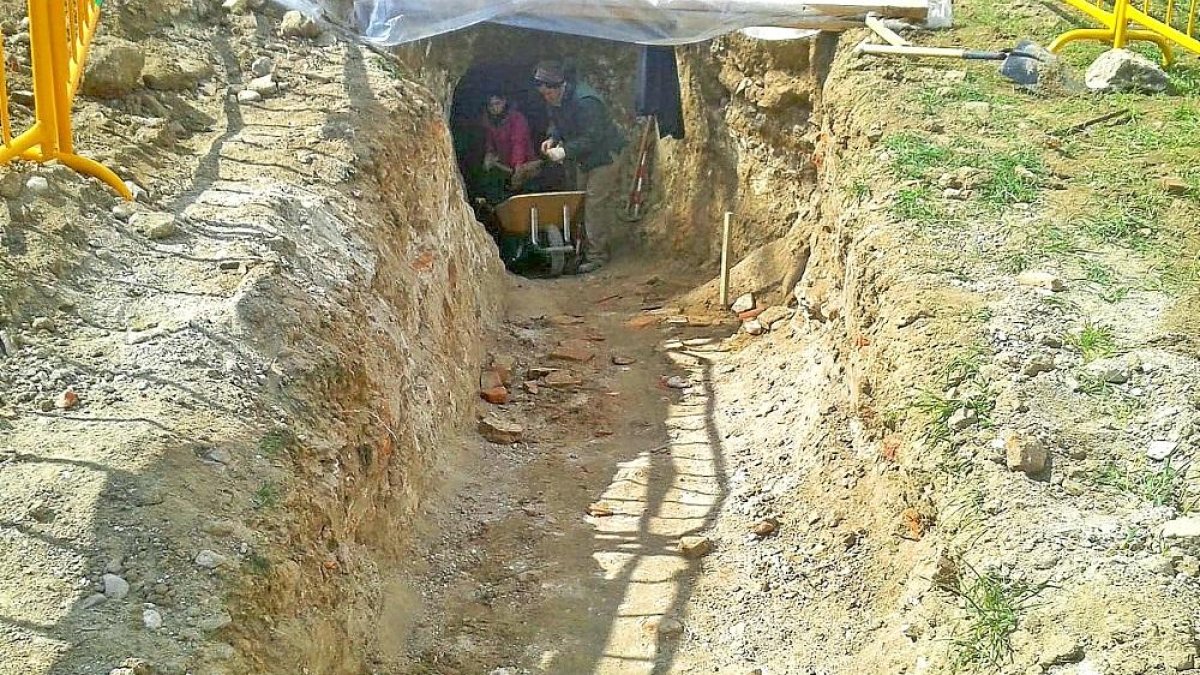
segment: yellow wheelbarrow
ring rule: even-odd
[[[509,269],[519,273],[532,272],[552,277],[575,273],[580,265],[586,232],[584,224],[585,191],[565,191],[514,195],[496,206],[493,212],[499,228],[498,243],[502,260]]]

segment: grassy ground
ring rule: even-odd
[[[1069,85],[1049,86],[1036,93],[1019,90],[987,64],[944,61],[918,64],[936,70],[904,95],[908,116],[929,121],[925,128],[896,133],[883,139],[894,177],[903,181],[890,208],[893,214],[955,244],[954,236],[983,222],[995,223],[992,235],[961,252],[959,276],[969,279],[980,268],[1016,273],[1032,268],[1051,268],[1080,283],[1105,302],[1119,302],[1136,290],[1164,291],[1176,299],[1169,316],[1173,329],[1200,336],[1200,322],[1188,320],[1200,305],[1200,57],[1182,50],[1168,72],[1174,90],[1168,95],[1092,95],[1078,85],[1088,64],[1106,48],[1098,43],[1072,43],[1060,54]],[[956,3],[956,29],[921,35],[918,42],[992,49],[1011,47],[1023,37],[1048,45],[1061,32],[1087,24],[1069,9],[976,0]],[[956,196],[947,177],[975,173],[969,193]],[[1111,112],[1122,116],[1078,132],[1072,126]],[[1157,60],[1156,48],[1136,43],[1133,48]],[[1167,190],[1165,179],[1186,184]]]

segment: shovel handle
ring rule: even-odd
[[[859,51],[870,54],[881,55],[894,55],[920,57],[938,57],[977,60],[1003,60],[1007,55],[1002,52],[972,51],[960,48],[926,47],[906,45],[895,45],[863,44],[859,46]]]

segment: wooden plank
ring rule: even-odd
[[[896,46],[909,46],[911,43],[889,28],[881,19],[874,15],[868,15],[866,18],[866,23],[869,28],[891,45]]]

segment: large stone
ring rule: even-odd
[[[562,341],[549,355],[553,359],[565,360],[579,362],[587,362],[591,360],[595,357],[595,353],[588,342],[584,340],[571,339]]]
[[[1026,271],[1017,276],[1016,280],[1018,284],[1029,286],[1044,288],[1056,292],[1065,290],[1066,286],[1062,279],[1050,273],[1037,271]]]
[[[169,238],[178,232],[175,216],[169,213],[142,212],[132,215],[129,222],[132,227],[140,233],[153,240],[159,240]]]
[[[788,308],[780,305],[776,305],[768,308],[762,313],[757,318],[761,325],[770,330],[774,330],[778,324],[789,319],[792,313]]]
[[[1177,442],[1166,440],[1155,440],[1150,442],[1146,453],[1148,458],[1154,461],[1161,461],[1165,460],[1175,452],[1178,446]]]
[[[698,559],[710,553],[713,549],[713,544],[709,538],[701,536],[685,536],[680,539],[679,544],[679,549],[683,556],[690,559]]]
[[[319,36],[321,32],[321,27],[316,22],[299,11],[293,10],[288,12],[284,15],[280,25],[280,35],[286,37],[315,38]]]
[[[1067,634],[1053,634],[1044,640],[1039,658],[1039,663],[1044,666],[1061,665],[1076,663],[1082,660],[1084,656],[1084,651],[1078,640]]]
[[[579,376],[568,370],[554,370],[546,375],[542,380],[542,385],[552,388],[566,388],[582,385],[582,380]]]
[[[112,574],[105,574],[103,577],[104,595],[109,599],[120,600],[125,598],[131,589],[129,583],[119,576]]]
[[[1090,90],[1105,92],[1132,92],[1157,93],[1166,91],[1169,86],[1168,77],[1160,66],[1144,56],[1125,49],[1114,49],[1106,52],[1096,59],[1086,71],[1085,84]]]
[[[279,87],[271,74],[252,79],[246,86],[246,89],[257,93],[264,97],[267,97],[278,93]]]
[[[753,309],[755,305],[755,299],[752,293],[747,293],[737,298],[730,308],[732,312],[739,314]]]
[[[964,407],[957,410],[951,415],[947,421],[948,428],[953,431],[962,431],[979,422],[979,418],[974,410]]]
[[[146,62],[142,76],[142,80],[148,88],[161,91],[185,91],[195,89],[201,80],[206,79],[212,75],[212,67],[206,63],[187,60],[166,59],[159,57],[152,56]]]
[[[1123,384],[1129,381],[1130,377],[1129,369],[1120,362],[1113,359],[1104,359],[1091,362],[1085,369],[1091,376],[1106,382],[1114,384]]]
[[[1037,438],[1021,434],[1010,433],[1005,440],[1006,456],[1006,462],[1009,469],[1031,475],[1040,474],[1045,470],[1049,456],[1047,449]]]
[[[520,425],[503,419],[493,415],[489,415],[479,422],[479,431],[488,441],[499,444],[509,445],[520,441],[523,437],[524,430]]]
[[[222,566],[228,563],[228,559],[224,556],[209,549],[204,549],[197,554],[194,560],[195,564],[201,567],[209,569],[214,569]]]
[[[1200,516],[1186,516],[1169,521],[1164,524],[1161,532],[1163,537],[1169,539],[1182,539],[1194,542],[1200,542]]]
[[[503,386],[498,386],[481,390],[481,397],[490,404],[501,405],[508,403],[510,399],[509,393],[507,388]]]
[[[94,46],[88,60],[82,84],[82,90],[85,95],[98,98],[111,99],[122,98],[135,90],[141,81],[145,60],[143,51],[137,44],[124,40],[112,38]]]

